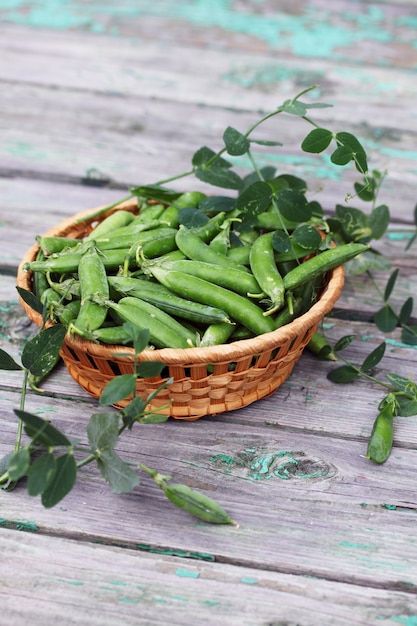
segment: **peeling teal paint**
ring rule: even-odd
[[[358,549],[372,550],[376,550],[377,549],[375,546],[371,546],[369,545],[356,543],[354,542],[343,541],[338,544],[342,547],[352,547]]]
[[[216,561],[214,555],[208,553],[189,551],[172,548],[152,546],[148,544],[137,544],[136,547],[137,549],[154,554],[159,554],[167,556],[174,556],[199,560],[210,562]]]
[[[262,448],[251,447],[239,452],[234,458],[224,454],[211,455],[210,462],[221,468],[228,474],[237,473],[244,471],[250,480],[261,481],[273,478],[278,478],[282,480],[323,478],[329,475],[331,469],[325,462],[312,460],[305,456],[303,452],[295,452],[284,450],[276,452],[268,453]]]
[[[195,579],[199,578],[200,574],[196,571],[179,568],[175,572],[177,576],[184,578],[191,578]]]
[[[192,2],[180,0],[174,3],[167,0],[160,0],[156,3],[149,3],[145,0],[134,2],[122,0],[109,6],[102,2],[90,2],[86,5],[70,0],[39,0],[35,3],[30,3],[25,0],[10,0],[2,5],[0,15],[3,20],[43,28],[87,30],[98,33],[107,32],[118,35],[117,20],[147,16],[155,16],[187,22],[201,28],[214,27],[260,40],[272,49],[288,51],[303,57],[343,58],[342,49],[352,47],[361,42],[371,42],[388,43],[392,41],[391,23],[385,18],[383,9],[373,6],[360,7],[359,12],[331,13],[328,7],[321,12],[315,7],[306,6],[302,15],[286,14],[275,11],[265,15],[248,10],[236,10],[234,0],[196,0]]]
[[[254,578],[246,577],[242,577],[240,580],[242,583],[252,585],[258,584],[258,579]]]

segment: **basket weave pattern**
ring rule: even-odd
[[[341,292],[344,282],[344,272],[341,266],[330,272],[327,286],[320,298],[307,313],[297,318],[293,322],[274,331],[254,338],[217,346],[203,348],[144,350],[139,357],[140,361],[162,361],[166,366],[160,376],[150,379],[137,379],[137,394],[145,398],[169,378],[174,379],[154,399],[149,408],[156,410],[169,402],[169,407],[161,408],[160,412],[175,418],[190,420],[240,408],[271,394],[288,378],[312,335],[325,315],[331,311]],[[62,358],[70,374],[82,388],[95,398],[99,398],[104,387],[116,374],[133,373],[133,348],[98,344],[73,336],[67,336],[61,351]],[[45,236],[67,236],[81,238],[88,235],[97,219],[93,218],[77,223],[80,217],[84,218],[97,210],[82,212],[49,230]],[[24,264],[35,259],[39,248],[35,245],[27,251],[18,269],[17,284],[24,289],[32,290],[32,272],[22,270]],[[42,317],[21,300],[22,305],[30,319],[40,326]],[[118,206],[126,210],[137,211],[137,205],[134,200]],[[127,401],[117,406],[126,406]]]

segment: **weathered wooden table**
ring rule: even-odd
[[[5,625],[38,624],[211,624],[268,625],[417,624],[416,418],[396,418],[394,450],[388,462],[380,467],[365,459],[366,446],[382,391],[366,379],[340,388],[325,379],[331,365],[304,354],[290,379],[273,396],[240,410],[190,422],[177,421],[137,428],[120,442],[119,452],[128,460],[139,460],[217,499],[239,523],[238,527],[207,525],[172,507],[147,476],[130,496],[113,494],[94,468],[85,468],[74,490],[54,509],[44,509],[37,498],[29,497],[23,484],[10,493],[0,492],[1,513],[0,622]],[[77,211],[118,200],[129,186],[156,181],[187,169],[193,152],[204,143],[218,149],[227,124],[243,129],[311,83],[318,85],[313,97],[335,105],[317,112],[316,119],[335,130],[341,127],[360,136],[371,157],[371,167],[389,172],[379,200],[391,206],[391,229],[378,246],[401,271],[392,301],[394,308],[416,292],[416,245],[404,251],[412,229],[417,180],[416,123],[417,11],[414,0],[275,2],[271,0],[153,1],[25,2],[0,2],[0,127],[1,346],[17,358],[26,338],[34,332],[18,303],[15,287],[16,266],[37,235]],[[335,173],[326,159],[302,154],[297,147],[307,128],[295,117],[270,128],[284,144],[277,157],[264,151],[265,161],[304,177],[328,211],[344,200],[351,174]],[[333,340],[351,332],[358,336],[347,355],[358,361],[385,338],[371,321],[380,301],[364,276],[348,280],[335,317],[326,319],[327,332]],[[63,428],[70,437],[85,437],[85,425],[98,404],[81,391],[62,366],[46,381],[44,395],[29,394],[26,407]],[[21,377],[19,373],[1,373],[1,456],[13,447]],[[417,374],[416,350],[401,343],[399,328],[386,337],[388,350],[376,373]],[[189,188],[204,188],[203,184],[186,180]],[[389,274],[380,275],[382,287]]]

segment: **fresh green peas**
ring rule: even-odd
[[[164,267],[168,269],[177,270],[189,274],[244,295],[251,294],[262,295],[262,291],[257,281],[253,275],[247,271],[243,271],[232,266],[225,268],[225,266],[194,260],[186,259],[164,263]]]
[[[124,226],[131,222],[134,218],[133,213],[121,209],[114,212],[107,217],[94,227],[92,231],[86,238],[88,240],[96,239],[101,237],[106,234],[110,233],[117,228]]]
[[[262,334],[275,330],[275,325],[272,319],[263,315],[263,310],[247,298],[204,280],[185,273],[155,265],[150,267],[150,271],[156,279],[168,288],[182,296],[198,302],[219,308],[227,313],[233,319],[248,327],[256,334]]]
[[[250,266],[253,274],[260,286],[262,291],[270,298],[272,305],[266,314],[272,314],[284,306],[285,299],[284,282],[277,268],[274,257],[274,251],[272,245],[272,239],[274,232],[261,235],[254,241],[250,253]]]
[[[326,272],[336,267],[345,263],[361,253],[369,249],[369,246],[358,243],[346,243],[326,250],[307,260],[296,267],[283,277],[285,290],[290,291]]]
[[[78,266],[78,276],[80,285],[81,303],[80,310],[75,320],[70,326],[71,331],[82,335],[87,332],[100,328],[105,320],[107,315],[107,309],[103,306],[92,300],[92,296],[98,295],[105,298],[109,298],[109,288],[106,271],[101,255],[92,243],[85,253],[81,257]]]
[[[208,263],[216,264],[227,268],[233,267],[242,271],[247,271],[246,267],[236,264],[223,254],[218,252],[205,243],[193,230],[184,227],[180,227],[176,235],[176,243],[181,252],[191,260],[202,261]]]
[[[179,324],[175,327],[173,318],[167,322],[167,316],[161,311],[149,308],[149,304],[139,300],[138,298],[126,296],[117,302],[108,301],[104,304],[115,312],[117,317],[133,324],[142,330],[149,329],[151,342],[156,346],[160,348],[170,347],[173,348],[190,348],[195,340],[193,333],[188,333],[187,329]],[[145,308],[144,304],[148,304]]]

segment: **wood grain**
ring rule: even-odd
[[[121,438],[117,449],[122,457],[135,463],[141,461],[218,500],[238,522],[237,527],[219,527],[201,523],[171,505],[147,475],[141,474],[141,484],[130,494],[113,494],[94,466],[82,468],[75,488],[55,509],[45,509],[37,498],[28,497],[24,480],[12,493],[0,492],[1,600],[4,621],[13,626],[65,624],[166,624],[223,623],[247,626],[311,626],[359,624],[416,624],[417,555],[415,475],[417,436],[416,417],[396,417],[393,455],[380,467],[365,459],[367,440],[384,389],[370,380],[339,386],[325,378],[335,364],[317,360],[306,351],[287,382],[275,394],[248,407],[189,423],[176,421],[138,427]],[[377,202],[388,204],[392,218],[388,234],[374,245],[401,270],[390,304],[398,311],[407,296],[416,297],[417,247],[405,248],[415,230],[414,214],[417,165],[415,118],[416,85],[415,0],[289,2],[221,0],[211,3],[128,0],[107,4],[94,0],[57,3],[17,1],[0,6],[0,346],[18,360],[25,342],[35,331],[16,300],[15,276],[18,263],[37,235],[78,211],[117,201],[132,185],[154,182],[188,169],[195,150],[202,145],[221,148],[223,131],[229,124],[244,132],[258,117],[312,84],[311,102],[330,102],[333,106],[310,111],[318,124],[335,131],[346,130],[360,137],[370,156],[370,167],[388,173]],[[383,381],[389,371],[417,379],[416,348],[402,344],[400,328],[384,336],[371,321],[382,300],[368,276],[349,276],[342,296],[323,328],[332,341],[352,332],[357,337],[344,354],[358,363],[385,338],[387,352],[373,373]],[[353,169],[330,166],[328,158],[302,153],[300,143],[310,127],[292,115],[259,128],[258,138],[282,141],[281,149],[256,148],[260,162],[308,179],[310,198],[319,200],[328,213],[344,201],[357,177]],[[78,387],[61,364],[44,384],[44,394],[27,393],[27,409],[47,418],[85,447],[87,421],[93,412],[105,410]],[[21,372],[2,372],[0,383],[0,458],[13,448],[17,423],[13,410],[19,405]],[[205,184],[190,178],[172,184],[178,188],[209,190]],[[391,272],[376,275],[382,291]],[[356,198],[349,203],[365,208]]]

